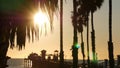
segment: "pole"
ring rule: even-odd
[[[108,45],[109,57],[109,62],[110,68],[114,68],[114,57],[113,48],[114,50],[112,39],[112,0],[109,0],[109,38]]]
[[[64,68],[64,58],[63,45],[63,0],[60,0],[60,68]]]

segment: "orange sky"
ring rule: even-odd
[[[49,29],[47,34],[45,37],[45,34],[42,34],[39,41],[35,41],[34,43],[30,42],[31,43],[26,42],[26,48],[21,51],[19,51],[16,49],[13,50],[9,49],[8,53],[8,57],[9,56],[13,58],[24,58],[28,56],[31,52],[35,52],[39,54],[41,53],[39,52],[43,49],[47,50],[47,53],[53,53],[55,49],[59,50],[59,44],[60,46],[59,39],[59,35],[60,37],[59,32],[60,32],[59,29],[59,19],[56,18],[54,22],[54,29],[52,33]],[[107,49],[108,45],[107,43],[108,41],[108,0],[105,0],[105,1],[101,9],[94,13],[94,21],[96,37],[96,51],[98,54],[98,59],[104,59],[108,58],[108,47]],[[64,35],[63,38],[64,49],[65,59],[72,59],[72,58],[71,54],[72,55],[70,50],[73,43],[73,29],[71,21],[72,2],[72,0],[65,0],[68,2],[64,3],[64,17],[63,32],[64,30],[63,35]],[[120,22],[119,24],[120,20],[120,16],[119,11],[120,13],[120,8],[119,6],[120,0],[114,0],[113,3],[113,36],[114,52],[115,57],[116,59],[116,55],[120,54],[120,32],[119,28]],[[86,28],[84,28],[84,33],[85,49],[85,54],[86,52]],[[81,50],[80,48],[79,51],[79,59],[82,59]],[[89,42],[90,46],[90,51],[91,49],[91,38],[90,38],[89,37],[90,43]],[[80,34],[78,34],[79,40],[80,42]],[[91,28],[90,31],[91,33]],[[90,54],[92,54],[91,52]],[[91,37],[91,34],[90,36]],[[86,57],[87,59],[87,56]]]

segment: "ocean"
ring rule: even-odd
[[[24,68],[24,59],[9,59],[7,63],[7,64],[10,66],[6,68]]]
[[[6,68],[25,68],[24,65],[24,59],[9,59],[7,62],[7,65],[8,63],[9,67]],[[65,61],[72,62],[72,60],[71,60],[67,60]],[[28,68],[28,67],[27,66],[27,68]],[[29,66],[29,68],[30,68],[30,67]]]
[[[7,64],[10,66],[6,68],[25,68],[24,65],[24,59],[9,59],[7,63]],[[81,64],[82,62],[82,60],[78,60],[80,61],[77,63]],[[65,61],[72,62],[72,60],[71,60],[67,60]],[[98,62],[101,62],[99,63],[103,62],[103,60]],[[31,67],[26,67],[29,68]]]

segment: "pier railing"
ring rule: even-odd
[[[32,68],[32,61],[30,59],[26,58],[24,60],[24,68]]]

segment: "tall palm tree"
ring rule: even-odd
[[[77,4],[76,6],[77,1],[75,0],[73,0],[73,12],[72,21],[74,34],[72,35],[74,35],[73,40],[72,50],[73,62],[73,68],[77,68],[78,64],[78,48],[76,46],[78,43],[77,30],[77,19],[76,21],[77,15],[76,17],[77,13]]]
[[[110,68],[114,68],[114,62],[115,64],[114,59],[114,55],[113,51],[114,47],[113,49],[112,35],[112,0],[109,0],[109,37],[108,46],[109,58],[109,62]]]
[[[79,10],[78,11],[80,14],[81,15],[84,17],[84,22],[86,22],[87,28],[87,57],[88,59],[87,58],[88,67],[90,67],[90,63],[89,50],[89,20],[88,22],[89,18],[89,14],[90,12],[89,8],[89,4],[88,0],[79,0],[79,5],[81,6]]]
[[[85,58],[84,47],[83,34],[83,26],[84,24],[86,27],[86,22],[84,22],[84,16],[83,18],[82,16],[83,20],[79,19],[78,23],[77,21],[78,25],[78,32],[81,33],[81,50],[83,58],[83,67],[86,67],[84,66],[85,64]]]
[[[6,55],[8,50],[9,44],[11,48],[15,48],[15,45],[20,51],[24,46],[25,48],[26,36],[28,36],[28,39],[34,39],[34,35],[36,34],[37,30],[35,28],[34,24],[32,23],[32,19],[31,15],[32,15],[38,10],[36,10],[38,6],[39,5],[35,6],[36,3],[39,3],[37,2],[32,2],[35,0],[10,0],[12,1],[4,0],[0,0],[0,28],[1,26],[0,33],[0,68],[4,68],[6,64],[7,60]],[[45,11],[49,16],[51,23],[51,28],[52,26],[52,22],[53,18],[50,16],[54,16],[52,15],[57,11],[55,10],[59,7],[57,6],[58,4],[58,0],[37,0],[41,3],[42,1],[41,9]],[[16,45],[14,43],[16,39]],[[15,35],[17,37],[15,40]],[[42,9],[42,8],[46,8],[47,9]],[[9,43],[10,40],[10,45]],[[32,33],[32,37],[31,35]],[[50,11],[52,12],[49,12]]]
[[[85,8],[84,4],[80,4],[79,2],[79,5],[82,6],[78,8],[77,19],[77,27],[78,25],[77,29],[78,27],[78,32],[81,33],[81,50],[83,58],[83,67],[86,67],[84,66],[85,64],[85,59],[84,48],[83,35],[83,26],[86,26],[86,22],[87,24],[86,19],[86,15],[85,14],[86,12],[84,6]]]
[[[88,12],[86,16],[87,20],[86,18],[87,26],[87,58],[88,68],[90,68],[90,55],[89,52],[90,54],[89,49],[89,24],[88,20],[89,22],[88,17]]]
[[[93,15],[96,10],[100,8],[101,8],[102,4],[104,0],[89,0],[90,2],[90,7],[89,8],[91,12],[91,26],[92,30],[91,34],[92,46],[93,59],[93,61],[96,61],[96,56],[95,43],[95,31],[93,21]]]
[[[93,23],[93,13],[96,9],[97,11],[97,8],[100,8],[101,4],[102,1],[103,3],[103,0],[98,0],[100,1],[96,0],[98,1],[94,0],[79,0],[79,3],[82,8],[83,6],[83,8],[82,12],[85,12],[83,13],[82,13],[85,17],[85,19],[87,23],[87,49],[88,63],[88,67],[90,67],[90,63],[89,50],[89,22],[88,24],[89,16],[90,11],[92,15],[91,14],[92,28],[92,48],[93,54],[95,57],[95,52],[94,54],[95,50],[95,38],[94,37],[95,35]],[[92,58],[95,60],[96,57]],[[81,12],[81,11],[80,10],[80,12]]]

